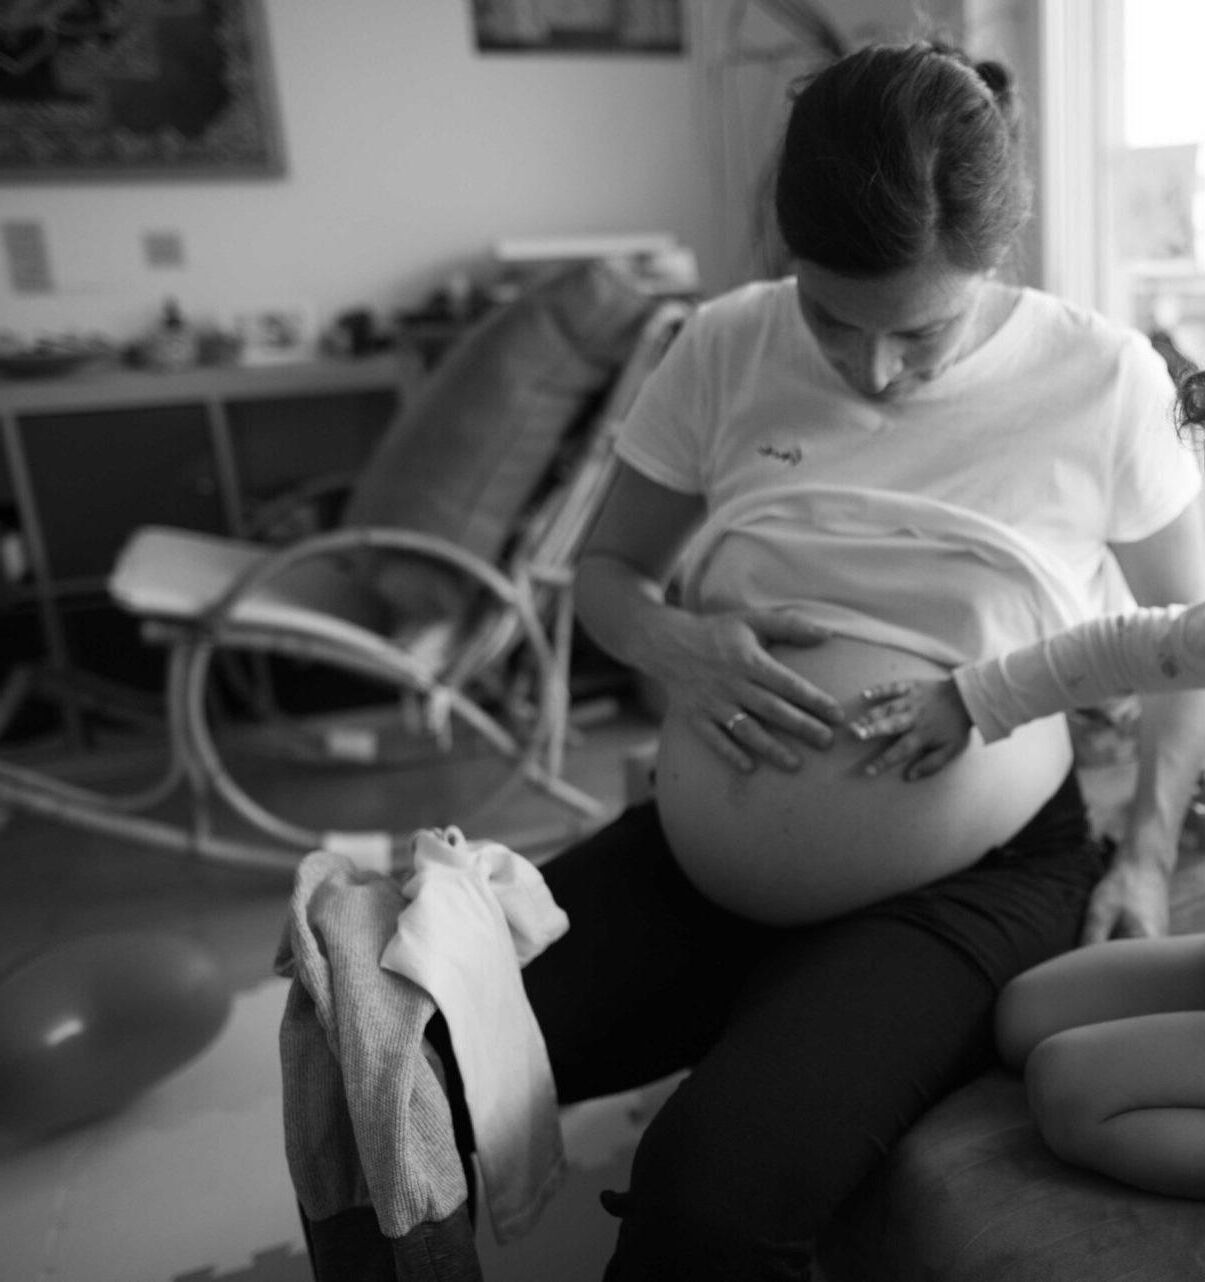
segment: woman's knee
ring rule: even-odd
[[[731,1098],[722,1105],[690,1092],[688,1079],[648,1127],[634,1157],[630,1191],[611,1204],[622,1219],[618,1260],[656,1261],[666,1268],[672,1263],[677,1271],[669,1275],[700,1279],[743,1277],[803,1277],[816,1224],[825,1218],[826,1210],[808,1190],[822,1188],[827,1174],[818,1160],[815,1171],[808,1173],[809,1138],[781,1125],[774,1146],[750,1126]]]
[[[634,1179],[631,1192],[607,1199],[606,1206],[622,1219],[615,1252],[606,1276],[607,1282],[647,1282],[651,1279],[688,1278],[693,1282],[730,1282],[735,1278],[806,1278],[812,1257],[812,1234],[788,1225],[768,1225],[754,1213],[758,1209],[733,1196],[723,1178],[707,1181],[657,1180],[654,1186]]]

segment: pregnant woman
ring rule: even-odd
[[[1166,922],[1165,871],[1205,747],[1205,720],[1197,695],[1145,707],[1142,778],[1131,830],[1108,869],[1087,827],[1063,717],[1041,719],[994,744],[973,744],[944,770],[915,782],[865,769],[882,747],[855,737],[844,723],[867,685],[933,676],[1112,609],[1205,597],[1198,467],[1168,427],[1174,391],[1163,364],[1142,336],[998,276],[1028,210],[1012,82],[1006,69],[937,45],[864,48],[821,71],[795,95],[778,165],[776,217],[796,267],[788,279],[750,284],[700,306],[639,398],[621,433],[619,476],[592,534],[578,582],[580,618],[602,647],[663,685],[668,699],[654,798],[547,866],[547,883],[572,922],[568,934],[524,971],[563,1102],[630,1088],[683,1068],[692,1070],[644,1132],[627,1189],[605,1197],[622,1224],[606,1279],[806,1279],[814,1241],[841,1202],[920,1112],[991,1061],[994,997],[1015,973],[1075,945],[1088,918],[1093,934],[1156,934]]]

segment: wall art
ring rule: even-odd
[[[285,170],[261,0],[26,0],[22,3],[0,3],[0,181],[273,177]]]

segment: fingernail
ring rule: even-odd
[[[855,722],[849,723],[848,728],[853,735],[860,740],[865,740],[868,736],[868,732],[867,728],[863,723]]]

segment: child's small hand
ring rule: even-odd
[[[864,768],[869,776],[903,765],[904,780],[914,780],[936,774],[965,749],[972,723],[955,683],[951,678],[938,679],[897,681],[871,687],[861,693],[863,702],[872,706],[847,724],[851,732],[861,740],[894,737],[896,741]]]

